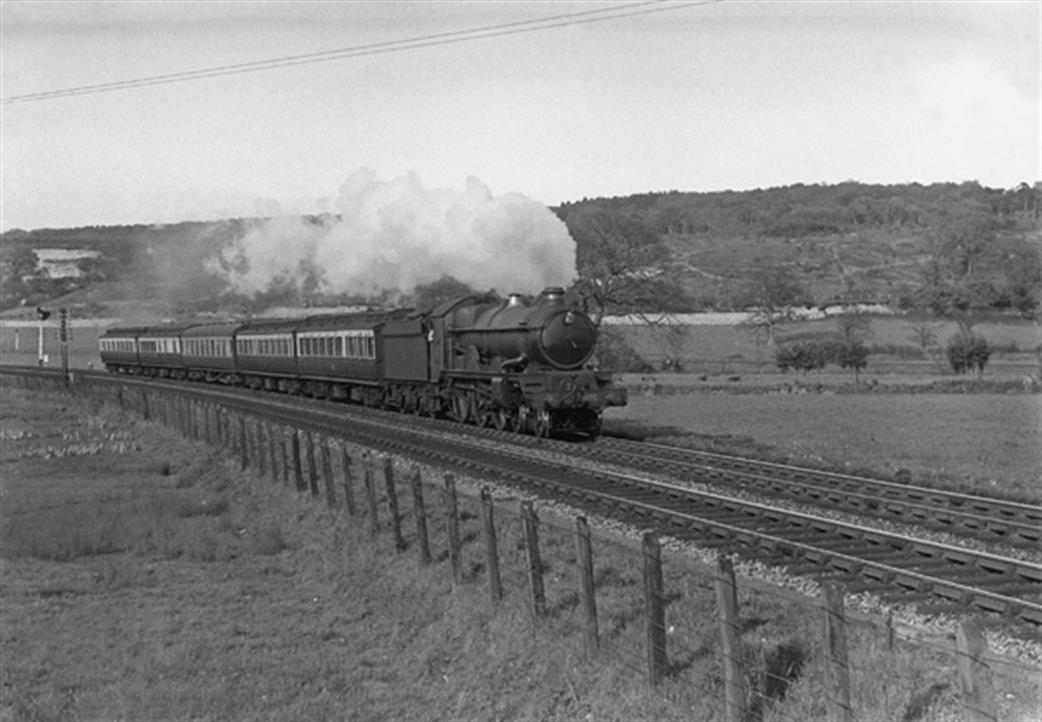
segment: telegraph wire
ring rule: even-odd
[[[0,100],[5,105],[40,101],[218,77],[418,49],[533,32],[572,25],[589,24],[719,2],[724,0],[694,0],[690,2],[673,3],[666,0],[645,0],[645,1],[521,21],[382,42],[339,49],[159,75],[11,96]]]

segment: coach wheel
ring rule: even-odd
[[[535,418],[534,435],[540,438],[549,438],[551,427],[551,416],[549,410],[544,409],[538,412]]]
[[[429,418],[435,418],[441,412],[441,398],[435,393],[427,392],[422,401],[423,411],[423,415]]]

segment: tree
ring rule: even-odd
[[[5,308],[18,304],[33,292],[33,281],[39,278],[39,257],[30,247],[20,244],[11,249],[1,244],[2,254],[2,276],[0,276],[0,301]]]
[[[854,371],[855,379],[855,384],[859,382],[860,373],[867,365],[867,360],[870,350],[864,343],[857,339],[851,339],[840,346],[836,351],[837,361],[842,368],[849,368]]]
[[[685,310],[686,301],[676,273],[671,264],[671,254],[664,241],[635,215],[594,206],[570,208],[564,219],[577,248],[577,269],[579,277],[572,289],[581,307],[598,326],[609,311],[629,313],[635,312],[656,313]]]
[[[978,378],[983,376],[984,369],[990,357],[990,347],[986,339],[981,335],[972,330],[968,323],[962,323],[959,331],[948,341],[947,352],[949,362],[956,373],[961,374],[975,370]]]
[[[929,356],[932,349],[936,347],[937,343],[936,333],[932,325],[926,322],[920,322],[912,326],[912,339],[919,345],[925,356]]]
[[[783,323],[792,320],[794,307],[805,305],[812,302],[810,295],[790,269],[782,267],[758,270],[754,275],[745,299],[746,305],[753,308],[752,315],[742,324],[752,329],[758,343],[773,344],[777,327]]]
[[[819,343],[809,342],[797,342],[780,346],[776,349],[775,358],[777,366],[785,372],[790,368],[801,371],[806,375],[809,371],[822,368],[826,365],[827,359],[826,349]]]
[[[445,301],[465,296],[473,295],[477,292],[473,288],[450,275],[444,274],[438,279],[426,284],[417,284],[413,292],[413,303],[418,309],[427,310],[431,309]]]
[[[841,342],[834,351],[835,361],[844,369],[849,368],[853,370],[855,377],[855,383],[859,383],[860,373],[867,365],[867,359],[870,352],[865,342],[871,335],[870,318],[866,315],[858,311],[852,311],[838,316],[836,320],[837,328],[842,338]]]
[[[993,249],[996,236],[997,222],[993,213],[979,202],[970,202],[961,206],[958,212],[949,214],[942,218],[929,233],[930,256],[922,273],[923,283],[921,294],[924,303],[935,313],[945,315],[968,310],[976,302],[979,306],[982,300],[976,297],[973,276],[976,265]]]

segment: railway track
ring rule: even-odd
[[[616,439],[601,439],[593,450],[573,445],[576,454],[644,471],[660,473],[730,490],[739,489],[768,497],[789,499],[797,503],[912,525],[992,544],[999,544],[1042,552],[1042,506],[854,475],[843,474],[678,447]]]
[[[715,491],[662,481],[635,467],[652,467],[656,473],[689,474],[701,463],[703,475],[732,474],[751,481],[765,476],[768,491],[786,483],[785,474],[814,489],[818,499],[830,498],[819,487],[834,477],[838,487],[851,483],[851,478],[783,467],[778,479],[770,479],[773,466],[755,462],[738,469],[719,469],[733,462],[727,459],[698,460],[682,450],[655,448],[656,461],[634,458],[635,451],[617,443],[561,446],[528,438],[459,428],[428,420],[280,396],[151,383],[139,388],[166,389],[277,423],[294,426],[380,450],[410,456],[474,477],[518,486],[597,514],[617,518],[664,534],[782,568],[790,573],[843,584],[849,592],[872,592],[885,602],[915,604],[924,613],[986,612],[1042,630],[1042,565],[1035,562],[897,533],[743,499]],[[951,516],[953,505],[962,519],[953,528],[975,530],[971,517],[982,517],[979,501],[961,501],[943,494],[931,508],[932,493],[918,500],[887,498],[884,507],[905,505],[904,518],[931,510]],[[137,381],[100,376],[96,382],[138,387]],[[865,490],[834,492],[863,498],[849,504],[866,505]],[[1028,528],[1037,509],[1016,523]],[[730,484],[727,475],[713,481]],[[1008,542],[1009,532],[995,534]]]

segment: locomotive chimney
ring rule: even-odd
[[[564,288],[559,287],[548,287],[542,291],[539,300],[539,305],[563,305]]]

